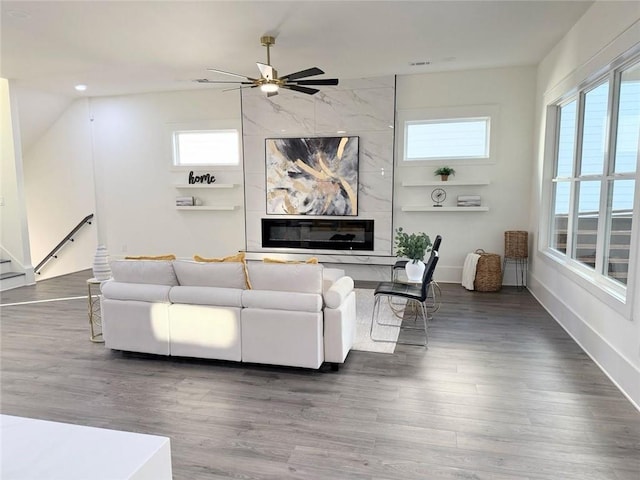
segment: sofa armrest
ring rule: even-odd
[[[345,276],[345,271],[342,269],[333,268],[329,268],[325,267],[323,270],[322,279],[323,277],[323,292],[325,292],[332,286],[334,282],[341,278]]]
[[[325,308],[324,313],[324,351],[325,361],[338,364],[343,363],[354,343],[356,331],[356,295],[353,289],[343,300],[338,308]]]
[[[330,288],[323,293],[325,305],[329,308],[338,308],[353,290],[354,288],[354,282],[352,278],[347,276],[344,276],[333,282]]]

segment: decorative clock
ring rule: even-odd
[[[431,194],[431,199],[437,203],[432,206],[436,207],[442,207],[442,203],[446,198],[446,193],[444,189],[440,188],[437,188],[433,190]]]

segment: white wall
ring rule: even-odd
[[[35,266],[86,216],[95,212],[95,196],[94,191],[90,120],[87,98],[74,101],[38,140],[34,141],[24,157],[24,174],[31,249],[31,255]],[[50,260],[42,269],[37,279],[44,279],[86,269],[91,267],[96,246],[96,228],[95,223],[86,225],[59,251],[57,259]]]
[[[20,145],[19,127],[13,123],[12,119],[17,117],[16,99],[12,92],[13,88],[6,79],[0,79],[0,216],[0,245],[3,257],[12,261],[12,270],[26,273],[26,283],[33,283],[33,272],[28,244],[28,230],[25,200],[23,172],[23,162]]]
[[[180,257],[190,258],[195,254],[206,256],[218,256],[231,254],[245,248],[244,228],[242,167],[205,169],[202,173],[213,173],[219,183],[233,183],[238,185],[233,189],[179,191],[174,185],[187,183],[189,169],[176,169],[172,167],[172,151],[171,134],[174,129],[199,128],[218,125],[227,119],[240,127],[240,98],[238,92],[224,92],[214,89],[188,91],[92,98],[91,105],[93,136],[93,152],[96,168],[95,177],[100,242],[105,244],[112,257],[131,255],[150,255],[172,253]],[[200,197],[208,204],[232,204],[238,207],[233,211],[178,211],[175,207],[175,197],[185,195]]]
[[[438,233],[444,237],[435,279],[445,282],[461,282],[463,260],[467,254],[480,248],[504,256],[504,232],[508,230],[529,230],[530,170],[533,157],[532,136],[534,122],[535,70],[532,66],[404,76],[397,77],[397,108],[400,118],[403,110],[454,108],[464,109],[485,106],[497,112],[496,139],[492,147],[491,162],[476,165],[467,161],[444,161],[424,162],[418,166],[403,165],[399,154],[396,159],[394,213],[394,229],[401,227],[408,232],[424,231],[433,239]],[[403,187],[401,182],[438,180],[433,173],[436,168],[445,165],[455,167],[456,175],[449,180],[461,181],[488,180],[491,184],[484,186],[452,186],[443,182],[441,186],[447,193],[446,203],[456,205],[457,195],[480,194],[483,204],[489,207],[489,212],[402,212],[402,206],[421,204],[432,205],[431,193],[435,186],[421,187]],[[512,264],[505,275],[505,284],[514,284],[515,277]],[[396,146],[402,142],[402,125],[396,125]]]
[[[543,305],[637,406],[640,406],[640,310],[638,306],[640,295],[640,282],[636,282],[636,289],[630,293],[629,315],[624,313],[587,283],[539,251],[538,238],[534,237],[535,246],[532,250],[530,277],[530,289]],[[544,137],[546,118],[546,106],[606,66],[618,56],[640,42],[640,2],[596,2],[586,13],[563,40],[545,58],[538,69],[536,112],[536,154],[533,173],[530,229],[538,230],[543,214],[541,205],[549,204],[543,193]],[[640,273],[638,255],[632,253],[635,264],[629,267]],[[636,196],[639,190],[636,184]]]
[[[66,96],[32,89],[23,87],[20,83],[12,84],[12,91],[18,99],[19,125],[22,151],[27,156],[30,149],[51,127],[56,122],[75,99],[74,97]]]

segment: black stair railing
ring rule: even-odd
[[[40,271],[45,264],[52,259],[57,258],[57,254],[64,246],[68,242],[74,242],[74,235],[86,224],[90,224],[95,214],[89,214],[77,224],[51,252],[35,267],[34,271],[36,274],[40,274]]]

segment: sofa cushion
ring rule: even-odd
[[[240,262],[243,266],[245,278],[245,284],[246,288],[251,289],[252,287],[249,278],[246,261],[246,256],[245,252],[237,252],[239,253],[229,256],[225,257],[213,258],[208,258],[197,255],[193,257],[196,262],[213,263]]]
[[[174,262],[174,269],[180,286],[186,286],[214,287],[244,289],[246,285],[244,267],[243,263],[237,262],[198,262],[183,260],[178,260]]]
[[[178,286],[171,288],[169,296],[170,301],[175,304],[190,304],[215,306],[242,307],[242,290],[237,288],[204,287],[202,286]]]
[[[251,282],[253,290],[262,290],[321,294],[323,286],[322,276],[323,266],[320,264],[275,264],[256,262],[249,262],[248,267]]]
[[[242,292],[242,304],[244,308],[254,308],[272,310],[280,310],[304,312],[318,312],[322,311],[322,296],[318,294],[306,293],[294,293],[252,289],[254,290],[246,290]]]
[[[345,276],[333,283],[333,284],[324,294],[325,305],[330,308],[338,308],[352,291],[354,288],[354,282],[352,278],[347,276]]]
[[[101,292],[105,298],[116,300],[128,300],[145,302],[170,303],[169,294],[172,287],[167,285],[146,284],[136,283],[126,283],[118,282],[114,280],[110,280],[101,284]]]
[[[155,260],[116,260],[110,262],[113,279],[118,282],[129,283],[164,285],[174,286],[179,284],[171,261]]]

